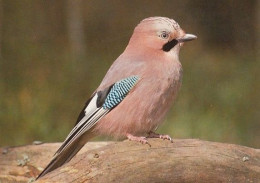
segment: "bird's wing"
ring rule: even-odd
[[[51,171],[61,166],[75,156],[79,150],[83,147],[88,138],[88,134],[84,133],[89,130],[103,117],[119,104],[133,88],[139,80],[139,76],[130,76],[115,83],[109,87],[101,91],[96,91],[88,101],[80,114],[76,124],[60,147],[55,154],[52,160],[46,167],[38,176],[36,180]],[[83,134],[87,136],[83,136]]]
[[[98,91],[92,95],[92,96],[83,109],[75,126],[71,131],[61,146],[57,151],[55,154],[55,156],[63,151],[68,147],[77,139],[83,134],[90,129],[103,117],[108,113],[122,101],[131,90],[137,83],[140,77],[136,76],[130,76],[115,83],[102,91]]]

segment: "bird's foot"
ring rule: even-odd
[[[125,135],[127,136],[127,137],[130,141],[134,141],[141,142],[143,144],[148,144],[151,148],[151,146],[148,141],[146,137],[140,137],[134,136],[130,134]]]
[[[154,132],[150,131],[152,132],[149,132],[147,138],[159,138],[164,140],[168,140],[172,143],[173,143],[173,139],[168,135],[164,135],[158,134]]]

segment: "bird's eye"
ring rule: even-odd
[[[163,31],[160,35],[161,38],[166,39],[169,37],[169,33],[165,31]]]

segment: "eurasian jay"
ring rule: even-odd
[[[114,62],[106,74],[102,82],[86,103],[77,120],[76,124],[55,154],[52,160],[36,179],[61,166],[65,163],[71,160],[84,145],[90,139],[98,135],[106,135],[118,138],[128,138],[129,140],[138,141],[144,144],[149,144],[147,138],[148,137],[172,140],[168,135],[159,135],[154,132],[162,122],[164,117],[169,109],[175,98],[181,85],[182,75],[182,67],[179,58],[179,51],[184,42],[196,39],[194,35],[185,33],[180,27],[177,22],[172,19],[161,17],[151,17],[143,20],[137,25],[129,42],[125,50]]]

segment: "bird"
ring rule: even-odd
[[[157,17],[151,17],[143,19],[135,28],[127,46],[121,55],[116,59],[107,72],[102,81],[86,103],[79,115],[75,125],[62,144],[54,155],[51,161],[42,172],[38,175],[37,179],[70,161],[85,144],[92,138],[99,135],[106,135],[121,139],[126,138],[132,141],[135,141],[150,145],[147,138],[158,138],[172,140],[169,135],[161,135],[154,132],[162,122],[166,114],[174,101],[181,86],[182,76],[182,66],[179,60],[179,52],[184,43],[198,38],[195,35],[186,33],[175,20],[165,17]]]

